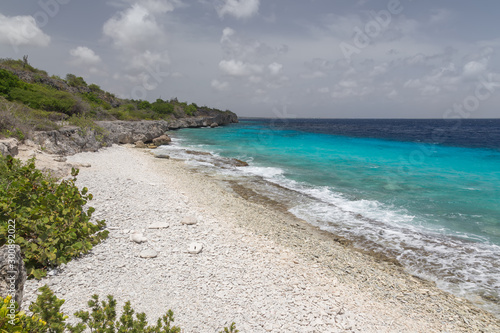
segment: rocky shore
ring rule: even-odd
[[[91,253],[75,260],[41,281],[30,280],[26,282],[24,304],[34,301],[37,287],[48,284],[65,303],[62,310],[71,314],[85,307],[90,295],[96,293],[103,297],[112,293],[120,306],[128,299],[137,311],[144,311],[151,322],[170,309],[174,311],[176,322],[186,332],[215,332],[234,321],[240,332],[500,332],[500,321],[492,315],[475,307],[467,301],[443,292],[430,283],[411,276],[399,266],[352,249],[341,240],[302,221],[264,200],[247,200],[244,189],[224,186],[214,177],[195,172],[179,160],[154,158],[147,150],[115,145],[92,153],[80,153],[66,158],[68,163],[88,166],[80,171],[78,185],[88,187],[95,199],[90,203],[96,210],[96,218],[106,219],[111,237],[94,248]]]
[[[206,111],[206,114],[195,117],[190,117],[168,120],[162,120],[154,121],[150,120],[134,121],[97,121],[95,127],[83,128],[72,126],[66,126],[57,130],[34,132],[32,138],[35,143],[40,145],[43,150],[48,153],[62,155],[73,155],[80,152],[95,151],[103,147],[108,147],[114,144],[120,144],[133,143],[140,141],[147,143],[152,142],[153,139],[165,134],[169,130],[173,130],[182,128],[215,127],[239,122],[237,116],[231,112],[212,112]]]

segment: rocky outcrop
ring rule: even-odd
[[[147,145],[142,141],[139,141],[135,142],[135,148],[147,148]]]
[[[204,113],[199,111],[196,117],[184,118],[174,120],[169,122],[169,129],[189,128],[204,127],[209,127],[213,124],[221,125],[225,125],[238,122],[238,119],[235,113],[229,112],[217,112],[207,111],[205,115],[199,115]]]
[[[166,145],[168,145],[171,141],[170,137],[165,134],[153,139],[153,144],[157,146]]]
[[[4,156],[11,155],[9,156],[14,156],[18,154],[18,140],[14,138],[7,138],[9,139],[4,139],[0,140],[0,154]]]
[[[81,130],[81,128],[74,126],[68,126],[57,130],[36,132],[33,135],[33,141],[41,146],[47,153],[62,155],[73,155],[80,152],[95,151],[103,147],[109,146],[114,142],[104,135],[101,135],[92,129]]]
[[[171,129],[202,127],[207,127],[214,123],[222,125],[238,122],[237,116],[231,112],[219,112],[207,111],[207,115],[170,120],[148,121],[100,121],[96,122],[99,129],[83,129],[72,126],[64,127],[58,130],[35,132],[33,136],[33,141],[38,144],[47,152],[52,154],[67,155],[72,155],[80,152],[95,151],[103,147],[107,147],[113,144],[133,144],[140,141],[145,144],[152,143],[155,138],[163,138],[161,144],[168,144],[170,138],[164,134]]]
[[[169,124],[166,120],[154,121],[147,121],[102,121],[96,122],[98,126],[102,127],[105,130],[107,139],[113,143],[121,144],[134,143],[138,141],[141,141],[145,143],[152,142],[153,139],[162,136],[169,128]]]
[[[202,117],[208,120],[207,123],[208,126],[213,123],[217,123],[219,125],[224,125],[232,123],[238,123],[238,118],[236,114],[230,111],[217,111],[210,109],[199,109],[195,114],[196,117]]]
[[[5,245],[0,248],[0,296],[4,298],[9,295],[12,295],[16,302],[21,305],[23,297],[24,287],[27,275],[21,254],[21,250],[19,245]]]
[[[242,167],[249,166],[249,164],[247,162],[239,160],[240,159],[232,159],[230,160],[230,164],[231,164],[237,167]]]

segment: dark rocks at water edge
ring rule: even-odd
[[[165,145],[169,144],[171,141],[170,137],[164,134],[152,140],[154,145],[158,146]]]
[[[169,130],[173,130],[183,128],[190,128],[209,127],[214,124],[221,125],[225,125],[238,122],[238,118],[234,113],[226,112],[219,113],[208,113],[202,116],[176,119],[172,120],[146,121],[96,121],[97,128],[88,128],[84,129],[74,126],[67,126],[57,130],[36,132],[33,135],[33,141],[41,146],[46,152],[61,155],[73,155],[80,152],[95,151],[103,147],[108,147],[114,144],[133,144],[140,141],[145,144],[151,143],[157,146],[170,143],[170,138],[165,134]],[[2,154],[8,154],[13,148],[8,148],[7,145],[2,145]]]
[[[0,297],[4,298],[11,294],[15,300],[20,306],[23,299],[24,286],[27,275],[21,254],[21,250],[19,245],[5,245],[0,248]]]

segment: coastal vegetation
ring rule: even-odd
[[[10,295],[5,298],[0,297],[0,332],[5,333],[23,332],[38,333],[61,333],[65,332],[78,333],[89,331],[99,333],[113,333],[117,332],[138,333],[181,333],[181,328],[177,326],[172,326],[174,315],[170,309],[162,317],[157,320],[156,325],[149,325],[145,313],[136,313],[131,306],[130,300],[126,302],[118,318],[116,308],[117,301],[109,294],[106,301],[99,301],[98,295],[93,295],[88,302],[91,312],[82,310],[75,313],[76,318],[80,320],[79,324],[73,325],[66,323],[67,316],[60,310],[65,301],[58,298],[49,287],[44,286],[39,289],[40,293],[36,301],[30,305],[31,315],[19,310],[17,303],[12,303]],[[239,333],[233,322],[229,327],[225,327],[220,333]],[[11,303],[16,309],[11,313]]]
[[[73,258],[89,251],[93,246],[107,237],[108,231],[104,230],[105,220],[90,222],[95,208],[85,206],[93,198],[86,188],[79,190],[75,183],[78,170],[72,169],[72,178],[58,182],[35,168],[35,164],[33,159],[24,164],[18,160],[8,156],[0,158],[0,228],[0,245],[15,243],[21,247],[27,272],[30,277],[40,278],[46,275],[47,270],[68,262]],[[6,237],[8,229],[8,221],[15,221],[15,239],[10,240]]]
[[[32,131],[56,129],[63,125],[68,124],[79,126],[83,118],[86,123],[101,120],[165,120],[197,116],[209,112],[226,113],[230,112],[204,106],[200,107],[194,103],[181,102],[175,97],[169,100],[157,99],[153,102],[143,100],[125,99],[119,98],[112,93],[105,91],[95,84],[88,84],[84,79],[73,74],[67,74],[64,79],[57,76],[50,76],[46,71],[34,68],[26,60],[0,59],[0,137],[15,137],[21,140],[29,138]]]
[[[93,199],[87,188],[79,189],[75,184],[79,169],[72,169],[70,178],[59,180],[35,168],[34,158],[25,163],[10,156],[3,157],[0,153],[0,246],[17,244],[21,248],[23,260],[29,278],[40,279],[52,270],[89,251],[108,236],[105,221],[92,219],[95,209],[87,204]],[[82,132],[92,129],[97,135],[104,133],[94,121],[101,120],[168,120],[177,118],[194,117],[207,112],[224,112],[219,110],[178,101],[175,97],[169,100],[158,99],[154,102],[118,98],[113,94],[105,91],[95,84],[87,84],[84,79],[70,73],[63,79],[31,66],[26,57],[22,60],[0,59],[0,137],[14,137],[22,141],[30,137],[34,131],[45,131],[57,129],[65,125],[78,126]],[[46,286],[39,289],[40,293],[36,301],[29,306],[30,314],[21,311],[10,295],[0,299],[0,332],[131,332],[152,332],[175,333],[181,331],[179,327],[172,326],[173,314],[170,310],[153,325],[148,325],[145,313],[135,313],[129,302],[125,303],[121,316],[117,318],[116,301],[110,294],[104,302],[94,295],[88,303],[90,311],[77,311],[74,316],[81,322],[74,326],[66,323],[67,316],[59,310],[64,303]],[[234,323],[220,333],[237,333]],[[11,224],[15,225],[15,236],[10,232]]]

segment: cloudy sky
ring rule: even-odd
[[[375,118],[472,118],[500,116],[500,2],[492,0],[477,1],[455,0],[134,0],[48,0],[31,1],[5,0],[0,3],[0,57],[18,59],[27,54],[31,64],[61,77],[73,73],[122,97],[151,100],[176,98],[180,100],[231,110],[242,116],[286,117]]]

